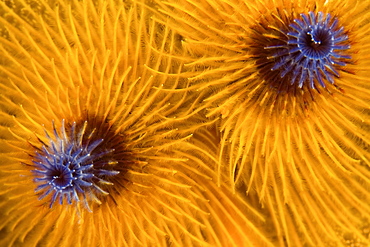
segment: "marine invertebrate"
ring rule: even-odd
[[[330,14],[325,15],[321,12],[316,13],[310,12],[307,14],[301,14],[301,18],[295,20],[289,25],[290,31],[283,34],[289,37],[284,44],[268,46],[264,49],[280,49],[272,55],[272,59],[275,59],[274,64],[271,69],[273,71],[279,71],[281,78],[290,75],[291,85],[296,83],[300,89],[303,87],[303,83],[309,83],[310,88],[315,88],[314,82],[321,84],[320,86],[325,87],[324,80],[334,84],[333,75],[340,77],[335,68],[336,65],[345,66],[346,63],[340,60],[346,59],[350,59],[350,55],[342,55],[343,51],[348,50],[351,45],[343,43],[348,41],[348,36],[343,33],[343,27],[338,27],[338,18],[332,19]]]
[[[177,36],[165,26],[150,18],[151,12],[132,1],[103,1],[58,1],[58,3],[16,1],[0,3],[0,58],[0,86],[2,91],[0,105],[1,164],[0,183],[0,246],[13,246],[27,245],[58,246],[78,245],[83,246],[181,246],[204,245],[249,244],[269,243],[267,239],[253,223],[263,221],[262,215],[225,186],[218,188],[214,182],[214,160],[188,141],[197,127],[208,124],[196,119],[194,106],[185,103],[197,101],[186,93],[176,94],[161,90],[185,86],[188,82],[177,73],[183,69],[180,61],[164,55],[179,48]],[[102,193],[90,191],[91,186]]]
[[[257,192],[262,204],[271,211],[272,221],[277,230],[277,240],[281,246],[331,246],[345,245],[346,239],[341,239],[343,235],[359,239],[365,243],[369,241],[361,229],[370,219],[369,197],[370,167],[369,101],[369,60],[367,44],[369,40],[370,1],[232,1],[205,1],[196,2],[185,0],[176,3],[158,1],[158,11],[171,20],[170,27],[181,34],[183,48],[188,50],[186,66],[192,86],[185,90],[198,90],[208,92],[201,107],[208,109],[208,118],[221,118],[218,127],[222,133],[219,161],[227,159],[227,169],[220,165],[218,173],[227,172],[235,190],[244,189],[249,193]],[[322,59],[311,59],[317,56],[302,50],[304,46],[314,48],[333,48],[324,52],[332,61],[327,63]],[[331,38],[329,43],[319,44],[317,34]]]
[[[100,184],[112,184],[102,178],[119,174],[119,171],[103,169],[108,167],[113,163],[117,163],[117,161],[104,159],[106,155],[115,151],[112,149],[102,150],[98,149],[105,139],[96,139],[91,135],[94,133],[85,133],[87,122],[86,120],[80,129],[76,129],[76,123],[74,122],[70,129],[66,129],[65,122],[62,120],[61,134],[53,127],[55,141],[50,137],[48,133],[45,134],[49,140],[48,144],[43,145],[41,149],[37,151],[32,161],[37,169],[31,170],[36,175],[35,182],[39,183],[36,189],[36,192],[42,191],[40,200],[51,194],[50,208],[57,200],[61,205],[65,199],[68,204],[80,201],[80,196],[82,195],[85,205],[89,209],[86,198],[86,196],[90,196],[94,197],[96,192],[107,194],[107,192],[102,189]]]

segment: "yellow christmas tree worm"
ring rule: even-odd
[[[269,1],[195,1],[185,0],[181,1],[158,1],[158,11],[171,20],[170,27],[181,35],[183,48],[188,51],[186,68],[192,73],[189,90],[207,91],[209,95],[199,107],[207,108],[209,118],[221,118],[219,125],[222,137],[219,155],[219,175],[223,171],[222,160],[227,159],[227,172],[234,187],[245,186],[247,193],[257,192],[262,204],[270,209],[273,223],[277,227],[280,245],[299,246],[332,246],[344,245],[347,237],[368,243],[361,229],[367,225],[370,217],[369,196],[370,171],[369,96],[369,43],[370,1],[289,1],[285,0]]]
[[[186,104],[199,101],[187,93],[175,94],[161,90],[187,86],[187,81],[177,75],[182,71],[181,62],[165,55],[180,47],[178,39],[167,27],[151,19],[148,10],[128,1],[63,1],[48,4],[36,1],[0,2],[1,45],[0,50],[1,123],[0,222],[0,246],[139,246],[236,246],[269,245],[269,240],[254,224],[264,220],[261,214],[232,192],[228,186],[216,186],[215,160],[200,148],[187,142],[196,128],[208,124],[199,120],[195,113],[194,104]]]

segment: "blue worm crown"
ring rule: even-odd
[[[57,200],[62,206],[64,199],[69,204],[80,201],[80,196],[82,196],[85,205],[90,212],[87,195],[91,198],[96,198],[94,192],[105,194],[109,194],[101,188],[99,184],[113,184],[103,179],[104,177],[118,175],[118,171],[102,169],[113,162],[103,157],[113,152],[113,149],[107,150],[102,149],[101,146],[103,139],[92,140],[93,133],[85,133],[87,121],[78,132],[75,121],[69,130],[68,134],[63,120],[60,135],[53,124],[54,140],[49,136],[49,134],[45,131],[49,144],[44,144],[34,157],[33,163],[36,169],[32,171],[36,177],[34,181],[39,184],[35,191],[41,193],[40,200],[51,194],[50,209]]]
[[[286,44],[276,45],[265,47],[265,49],[278,49],[278,51],[268,59],[275,59],[274,65],[271,69],[272,71],[279,70],[281,78],[288,76],[291,85],[297,83],[299,88],[303,87],[304,83],[309,83],[309,88],[315,88],[315,80],[323,87],[325,87],[324,79],[333,84],[334,82],[333,76],[339,77],[339,73],[334,66],[344,66],[347,64],[342,60],[352,58],[341,53],[351,47],[348,44],[348,36],[343,33],[344,27],[338,27],[338,18],[332,19],[330,14],[324,15],[321,11],[316,14],[310,11],[308,15],[304,14],[300,15],[302,19],[296,19],[289,25],[290,30],[284,34],[287,38]]]

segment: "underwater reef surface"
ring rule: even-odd
[[[370,1],[248,0],[126,0],[62,1],[11,0],[0,3],[0,246],[301,246],[370,246],[370,76]]]

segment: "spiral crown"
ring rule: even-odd
[[[118,171],[103,169],[109,164],[113,162],[103,157],[115,151],[113,149],[101,150],[103,139],[93,140],[93,133],[89,134],[85,133],[87,121],[78,132],[75,121],[71,126],[69,136],[63,120],[62,124],[61,133],[59,135],[54,125],[54,141],[45,130],[49,144],[44,144],[41,150],[36,152],[33,162],[36,167],[33,171],[36,177],[34,181],[39,184],[35,191],[41,193],[39,200],[43,199],[47,196],[51,194],[50,209],[57,200],[62,206],[64,199],[69,204],[80,201],[80,196],[82,196],[86,206],[90,210],[87,201],[87,195],[92,199],[95,192],[105,194],[109,194],[101,188],[101,184],[113,184],[103,179],[106,177],[117,175]]]
[[[344,32],[344,28],[339,26],[337,18],[332,18],[330,14],[325,15],[321,12],[316,13],[310,12],[307,14],[301,14],[301,19],[296,19],[289,26],[289,30],[284,33],[287,38],[286,42],[281,45],[276,45],[265,47],[265,49],[277,49],[274,55],[268,59],[274,59],[275,62],[271,69],[272,71],[279,70],[281,78],[289,77],[291,85],[297,84],[300,89],[305,83],[309,83],[309,88],[316,88],[315,82],[318,82],[322,87],[326,87],[325,80],[334,85],[334,77],[340,77],[336,67],[346,65],[347,61],[351,57],[343,53],[351,47],[348,43],[348,37]]]

